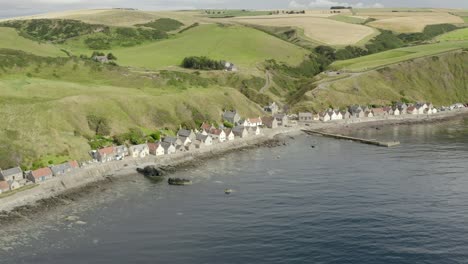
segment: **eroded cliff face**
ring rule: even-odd
[[[449,53],[412,60],[367,72],[351,74],[344,78],[319,87],[307,93],[298,105],[318,111],[326,109],[330,106],[337,107],[343,107],[351,104],[382,105],[388,105],[395,101],[407,100],[411,102],[422,101],[430,101],[437,105],[445,105],[457,102],[468,102],[468,50]]]

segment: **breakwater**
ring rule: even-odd
[[[399,141],[381,141],[365,139],[347,136],[336,134],[327,133],[313,130],[304,130],[302,131],[308,134],[316,134],[324,136],[338,139],[349,140],[362,143],[365,144],[373,145],[383,147],[393,147],[401,144],[400,143]]]

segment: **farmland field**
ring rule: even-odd
[[[373,69],[408,60],[428,56],[434,55],[463,48],[468,48],[468,41],[462,41],[460,42],[448,42],[433,44],[397,49],[375,54],[343,61],[338,61],[332,64],[333,69],[338,69],[355,72],[364,71]]]
[[[367,19],[366,17],[354,16],[338,15],[334,15],[336,16],[331,16],[329,17],[330,19],[342,22],[354,24],[363,24]]]
[[[242,23],[265,26],[273,26],[277,27],[288,26],[296,27],[304,30],[305,36],[317,42],[332,45],[348,45],[357,44],[376,35],[376,30],[366,26],[353,24],[322,18],[307,16],[300,16],[302,17],[260,18],[240,18],[235,20]]]
[[[463,23],[464,21],[460,17],[452,15],[447,13],[439,12],[425,13],[427,12],[405,12],[407,13],[399,12],[396,13],[382,12],[377,13],[370,13],[367,15],[378,20],[367,24],[377,28],[403,33],[418,32],[422,32],[427,25],[440,24],[448,23],[453,24]]]
[[[444,41],[463,41],[468,40],[468,28],[463,28],[465,29],[461,29],[450,32],[445,34],[438,37],[437,40]]]
[[[65,53],[58,48],[50,44],[44,44],[46,43],[41,44],[37,42],[27,39],[23,37],[19,36],[15,29],[9,28],[0,27],[0,48],[15,49],[30,52],[36,55],[45,56],[65,56]]]
[[[214,59],[225,60],[230,61],[242,67],[253,68],[256,64],[264,61],[268,59],[273,59],[292,64],[296,64],[300,63],[308,52],[306,50],[257,30],[241,26],[220,26],[212,24],[210,25],[203,25],[189,30],[170,39],[134,47],[116,49],[112,51],[118,58],[118,63],[122,65],[142,67],[156,69],[180,65],[183,59],[188,56],[207,56]]]

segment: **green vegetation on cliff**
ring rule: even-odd
[[[399,101],[403,100],[412,102],[423,101],[430,101],[437,105],[446,105],[456,102],[468,102],[468,61],[468,51],[456,51],[436,56],[429,56],[422,58],[410,60],[394,65],[363,73],[344,75],[337,80],[321,85],[306,94],[296,107],[319,110],[327,109],[330,105],[337,107],[342,107],[352,104],[366,104],[387,105],[394,101]]]

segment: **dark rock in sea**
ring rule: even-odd
[[[176,185],[180,186],[187,185],[191,185],[192,183],[192,181],[187,179],[175,178],[169,178],[168,180],[168,184],[171,185]]]
[[[164,174],[163,170],[160,169],[155,167],[156,166],[147,166],[142,169],[143,168],[137,168],[137,171],[147,177],[159,177],[164,176]]]
[[[311,148],[315,148],[314,144],[313,146],[312,144]]]

